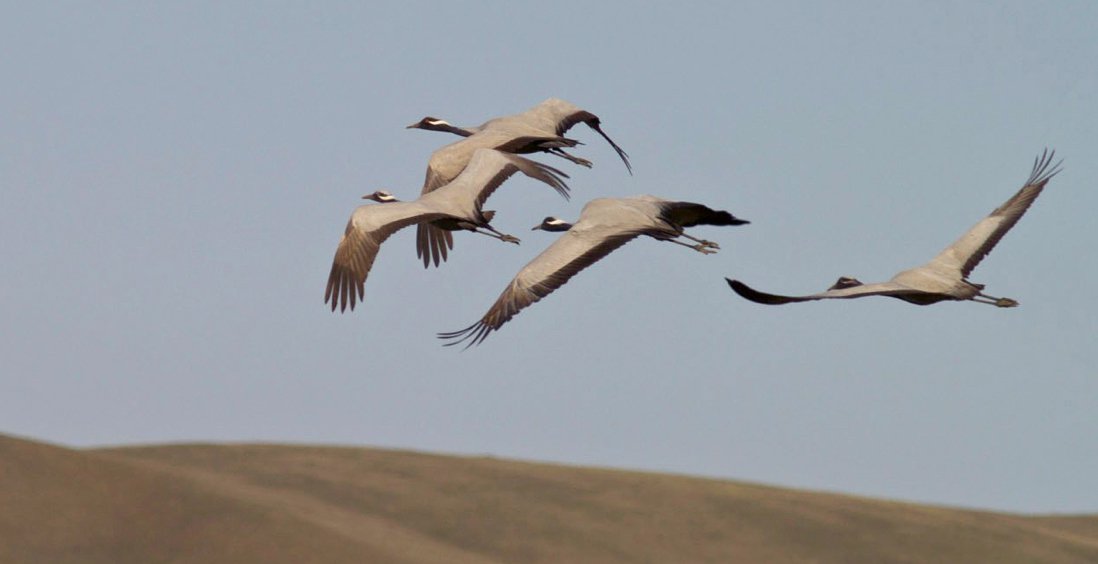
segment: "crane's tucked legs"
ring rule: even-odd
[[[592,161],[579,157],[574,156],[559,148],[550,148],[547,152],[555,154],[576,164],[588,168],[592,168],[593,164]]]
[[[720,248],[719,244],[714,242],[702,239],[696,238],[684,232],[679,235],[685,237],[694,241],[700,244],[705,247],[716,249]]]
[[[667,242],[671,242],[677,244],[690,248],[703,254],[715,254],[717,251],[702,243],[700,243],[693,245],[671,238],[659,239]]]
[[[994,305],[998,307],[1015,307],[1019,305],[1019,302],[1010,298],[999,298],[987,295],[981,292],[977,294],[978,295],[970,300],[979,303],[985,303],[990,305]],[[985,299],[976,299],[978,297]]]
[[[478,228],[471,228],[473,232],[496,238],[504,242],[508,242],[516,244],[520,244],[520,240],[512,235],[500,233],[489,225],[487,225],[482,227],[488,231],[482,231]]]

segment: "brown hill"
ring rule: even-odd
[[[187,445],[80,451],[0,436],[0,563],[94,563],[503,562],[1098,562],[1098,517],[1033,517],[932,507],[689,477],[370,449],[258,445]]]

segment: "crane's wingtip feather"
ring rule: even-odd
[[[794,298],[765,293],[754,289],[739,281],[726,278],[732,290],[745,299],[757,303],[767,305],[780,305],[798,301],[803,301],[804,298]]]
[[[492,329],[482,321],[479,321],[470,326],[460,330],[449,332],[441,332],[436,334],[437,338],[450,341],[442,345],[447,347],[466,343],[464,350],[474,345],[478,345],[485,339]]]
[[[1045,184],[1062,170],[1063,159],[1059,160],[1052,164],[1055,157],[1055,149],[1050,150],[1046,147],[1040,156],[1035,158],[1031,174],[1025,185]]]

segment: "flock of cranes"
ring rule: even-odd
[[[402,202],[383,189],[362,197],[376,202],[355,208],[336,251],[324,298],[333,311],[352,309],[365,297],[365,282],[382,243],[400,228],[417,225],[416,249],[425,267],[441,265],[453,248],[454,231],[473,231],[509,243],[520,243],[517,237],[499,232],[490,224],[496,212],[482,209],[489,196],[517,171],[548,186],[568,199],[567,173],[519,155],[543,152],[589,168],[592,162],[567,152],[582,143],[563,135],[576,124],[585,123],[610,143],[632,175],[628,155],[602,130],[599,117],[564,100],[551,98],[524,112],[490,120],[478,126],[459,127],[430,115],[407,127],[457,134],[463,138],[432,153],[419,199]],[[695,203],[644,195],[624,198],[598,198],[586,204],[575,224],[550,216],[533,228],[563,234],[552,244],[520,270],[481,319],[463,330],[438,334],[448,344],[476,345],[522,310],[553,292],[582,270],[640,235],[681,245],[706,255],[718,251],[719,244],[686,234],[685,228],[699,225],[732,226],[749,223],[726,212]],[[1004,307],[1018,306],[1018,301],[983,294],[983,285],[968,281],[969,274],[1028,209],[1050,179],[1059,172],[1059,163],[1052,165],[1054,152],[1045,151],[1036,161],[1024,187],[925,265],[900,272],[887,282],[864,284],[852,277],[844,276],[826,291],[803,296],[784,296],[760,292],[737,280],[725,279],[735,292],[749,301],[771,305],[814,300],[884,295],[922,306],[948,300],[968,300]]]

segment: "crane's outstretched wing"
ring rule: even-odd
[[[737,280],[726,278],[727,283],[738,294],[747,300],[766,305],[780,305],[790,303],[828,299],[838,299],[857,298],[876,295],[896,296],[916,294],[920,291],[892,282],[850,285],[843,286],[842,279],[828,290],[820,293],[802,296],[785,296],[766,293],[756,290]]]
[[[536,121],[544,126],[554,128],[557,135],[562,135],[577,123],[584,123],[597,132],[610,144],[622,160],[631,175],[632,169],[627,153],[610,138],[601,128],[601,121],[598,116],[564,100],[557,98],[550,98],[527,111],[512,117]]]
[[[593,264],[639,235],[638,231],[624,231],[606,232],[600,229],[574,231],[566,231],[551,245],[523,268],[519,272],[481,319],[467,328],[457,331],[437,334],[439,338],[450,341],[445,346],[451,346],[467,341],[466,348],[481,342],[493,331],[498,329],[523,309],[552,293],[585,268]],[[578,236],[584,231],[586,235]]]
[[[661,217],[674,225],[685,228],[700,225],[727,226],[744,225],[751,222],[735,217],[729,212],[722,210],[715,210],[705,205],[691,202],[662,200],[652,197],[647,197],[659,201],[662,208]]]
[[[569,196],[569,189],[564,180],[568,175],[556,168],[515,155],[492,149],[482,148],[476,150],[461,173],[443,188],[448,196],[466,201],[475,201],[478,209],[503,182],[517,172],[549,185],[567,200]],[[417,252],[424,262],[424,268],[429,267],[433,258],[435,266],[446,260],[448,248],[452,248],[452,233],[429,223],[420,223],[417,232]]]
[[[416,202],[393,202],[377,205],[363,205],[354,210],[335,253],[325,293],[325,303],[330,303],[333,312],[338,307],[342,313],[349,308],[353,310],[357,301],[362,301],[366,279],[382,243],[399,229],[418,222],[442,218],[444,214],[430,212]]]
[[[496,141],[478,148],[478,139],[496,138],[494,133],[480,133],[439,150],[432,158],[432,163],[438,158],[445,160],[445,174],[437,172],[429,163],[426,181],[421,194],[426,194],[452,184],[483,186],[489,188],[480,202],[487,198],[506,178],[518,171],[550,185],[568,199],[568,188],[562,179],[569,176],[555,168],[492,149]],[[453,247],[452,234],[448,231],[427,223],[421,223],[417,229],[417,255],[423,260],[425,269],[433,263],[436,267],[447,258],[447,251]],[[508,165],[498,157],[483,157],[474,165],[477,153],[488,150],[492,154],[514,157],[521,160],[509,162],[513,166],[493,185],[500,168]],[[460,161],[460,169],[454,165]]]
[[[931,264],[959,270],[962,277],[966,278],[999,241],[1018,221],[1022,217],[1044,188],[1048,181],[1060,171],[1060,162],[1051,165],[1055,152],[1046,149],[1040,157],[1035,158],[1034,165],[1030,176],[1026,183],[1018,192],[947,247],[932,260]]]
[[[534,147],[547,149],[576,146],[579,142],[574,140],[548,134],[544,136],[530,135],[518,135],[508,130],[497,130],[493,129],[479,132],[471,136],[447,145],[433,152],[429,160],[421,195],[437,190],[455,180],[467,167],[475,153],[481,149],[494,149],[509,153],[516,153]]]
[[[465,170],[445,189],[449,192],[460,193],[464,198],[475,199],[480,206],[501,186],[503,182],[517,172],[548,185],[566,200],[570,199],[569,188],[564,180],[568,175],[559,169],[516,155],[493,149],[477,149]]]

